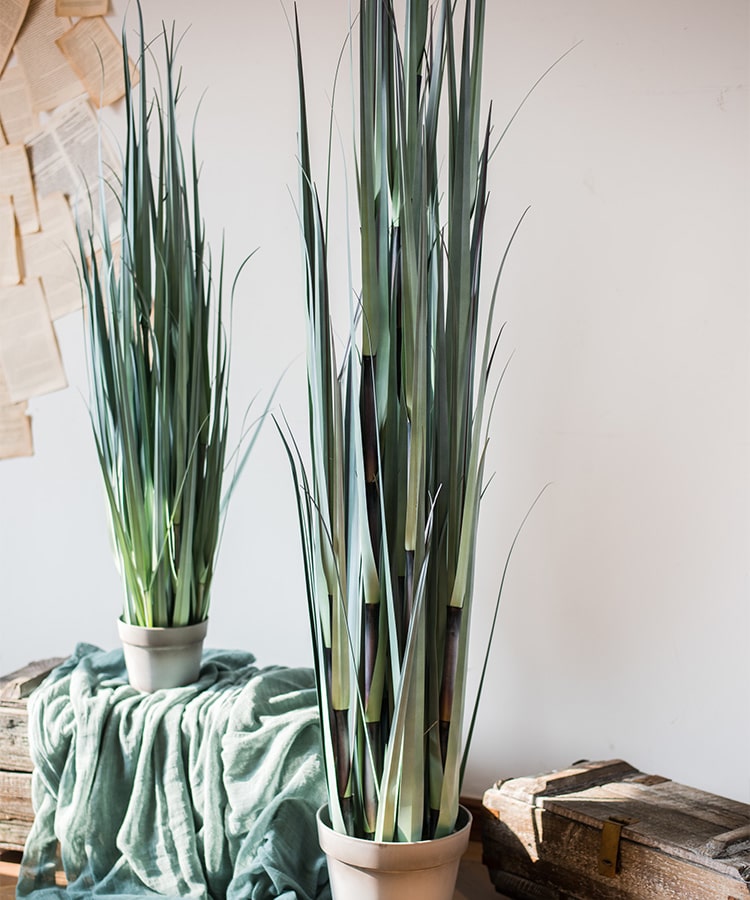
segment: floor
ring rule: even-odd
[[[16,854],[0,854],[0,900],[14,900],[15,896],[15,889],[18,867]]]
[[[503,900],[502,896],[497,894],[489,879],[487,871],[481,862],[481,844],[472,841],[461,865],[454,900]],[[7,855],[0,857],[0,900],[15,900],[15,890],[18,868],[18,856]]]
[[[498,893],[489,878],[488,872],[481,860],[482,850],[481,843],[472,841],[462,861],[459,873],[454,900],[509,900]],[[3,900],[1,893],[0,900]]]

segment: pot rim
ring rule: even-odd
[[[150,647],[154,642],[170,645],[197,643],[205,639],[208,627],[208,618],[196,623],[184,626],[152,627],[135,625],[125,622],[121,615],[117,621],[118,633],[122,641],[135,646]]]
[[[444,865],[447,858],[462,856],[468,844],[472,820],[471,812],[464,806],[459,804],[457,830],[443,837],[411,842],[377,842],[336,832],[331,828],[327,802],[319,808],[316,814],[319,842],[323,851],[350,865],[362,868],[409,869],[414,865],[411,854],[418,852],[421,856],[419,868],[432,868]],[[403,856],[408,856],[410,860],[404,860]]]

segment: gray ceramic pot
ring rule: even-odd
[[[459,807],[457,830],[452,834],[439,839],[408,843],[380,843],[339,834],[331,828],[326,805],[318,811],[317,818],[319,843],[327,858],[333,900],[453,900],[460,861],[468,845],[472,818],[467,809]]]
[[[130,625],[119,618],[118,629],[123,648],[130,684],[139,691],[152,692],[159,689],[183,686],[194,682],[198,679],[200,672],[203,644],[207,632],[208,620],[192,625],[176,627],[145,627]]]

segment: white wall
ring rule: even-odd
[[[494,159],[487,269],[524,206],[533,205],[506,273],[501,314],[508,322],[504,353],[515,352],[496,415],[488,468],[498,471],[483,512],[474,642],[479,654],[506,549],[528,504],[544,482],[553,482],[524,532],[512,563],[465,791],[476,796],[497,777],[565,766],[578,758],[623,757],[641,768],[750,802],[748,687],[750,679],[748,368],[748,6],[745,0],[566,0],[490,0],[484,96],[494,98],[495,122],[503,124],[534,79],[566,48],[583,42],[539,87]],[[278,396],[295,429],[305,430],[299,244],[294,210],[296,113],[292,43],[279,2],[146,0],[147,33],[154,34],[162,17],[189,29],[181,50],[190,105],[207,86],[199,127],[199,152],[204,160],[204,212],[212,235],[226,229],[229,272],[250,249],[261,247],[243,279],[236,317],[233,398],[236,417],[256,390],[265,397],[286,365],[292,363]],[[0,672],[44,656],[68,653],[78,640],[114,647],[121,595],[109,548],[102,492],[87,421],[80,319],[71,315],[57,328],[71,389],[33,402],[35,457],[0,464],[0,562],[2,566]],[[267,428],[234,500],[216,581],[209,643],[253,650],[261,663],[307,664],[310,658],[292,489],[279,441]],[[315,120],[324,140],[326,98],[347,21],[346,0],[299,0]],[[117,31],[126,2],[115,0],[112,22]]]

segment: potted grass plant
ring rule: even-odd
[[[465,756],[463,733],[468,644],[478,520],[489,420],[497,382],[492,366],[496,343],[492,321],[502,262],[483,309],[479,309],[491,126],[480,113],[485,2],[466,0],[459,13],[452,0],[411,0],[406,5],[403,41],[392,0],[361,0],[353,32],[359,34],[358,118],[355,135],[361,287],[350,285],[349,326],[335,330],[330,303],[329,210],[322,204],[312,168],[303,59],[298,24],[300,215],[305,265],[310,466],[287,427],[280,427],[295,480],[328,786],[328,806],[319,814],[319,836],[328,855],[334,897],[452,898],[458,862],[468,840],[470,816],[458,803]],[[349,337],[339,360],[334,333]]]
[[[200,211],[198,174],[194,133],[187,165],[178,131],[177,108],[181,72],[176,68],[174,27],[162,35],[164,62],[159,91],[150,92],[142,13],[140,6],[139,85],[132,84],[125,33],[123,28],[126,133],[120,187],[120,223],[107,223],[104,176],[100,188],[101,226],[99,235],[79,233],[80,265],[88,339],[92,426],[107,498],[116,559],[124,582],[125,600],[119,627],[131,684],[143,691],[186,684],[198,678],[223,512],[223,482],[227,458],[229,345],[223,314],[223,252],[215,273]],[[120,231],[120,240],[113,243],[109,233]]]

